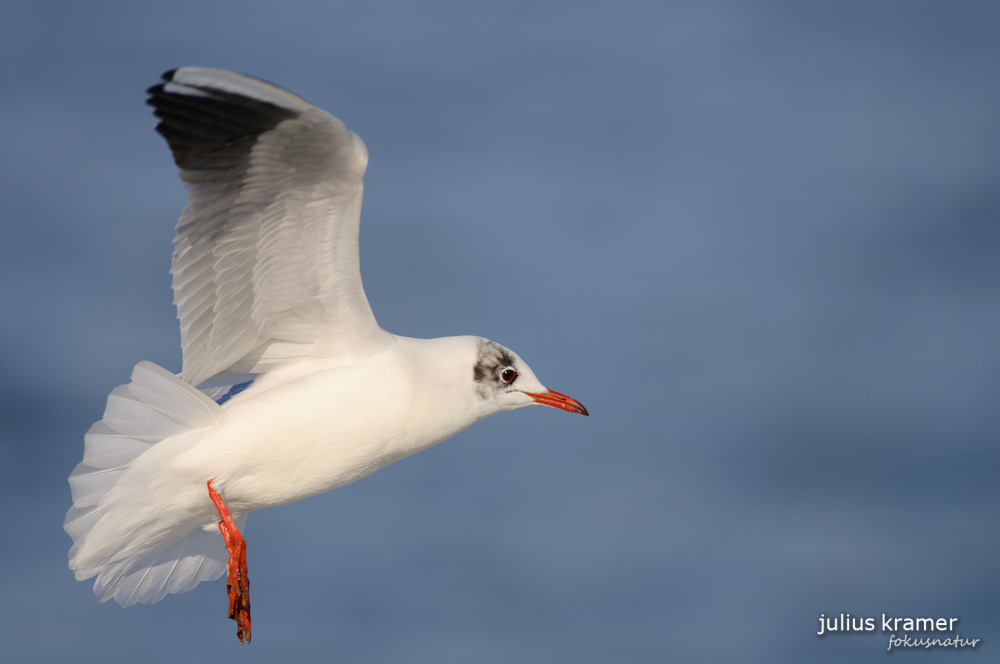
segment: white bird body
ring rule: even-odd
[[[81,580],[96,575],[95,592],[102,601],[114,596],[124,607],[137,601],[150,603],[223,574],[228,556],[231,579],[236,555],[225,527],[227,553],[218,529],[229,514],[241,530],[250,511],[303,499],[342,486],[446,439],[491,414],[537,403],[586,414],[580,403],[545,388],[517,355],[492,341],[470,336],[424,340],[397,336],[378,328],[361,285],[357,241],[366,154],[363,142],[331,116],[276,86],[228,72],[188,67],[166,75],[167,83],[149,91],[189,192],[189,204],[178,223],[173,266],[175,298],[181,323],[184,370],[179,377],[146,361],[137,364],[130,383],[111,392],[105,416],[87,433],[84,459],[70,477],[74,503],[64,526],[74,539],[69,565]],[[249,601],[244,624],[249,639]]]
[[[176,472],[192,479],[199,488],[213,478],[234,515],[296,501],[343,486],[446,439],[491,413],[481,407],[471,388],[472,377],[464,370],[475,363],[477,337],[459,337],[428,340],[395,337],[395,342],[381,352],[362,361],[324,368],[321,362],[305,360],[266,375],[226,404],[227,419],[216,431],[179,456],[171,463]],[[206,494],[202,496],[207,522],[214,526],[218,516]]]

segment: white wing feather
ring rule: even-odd
[[[379,328],[364,293],[359,266],[358,235],[367,151],[361,139],[334,117],[286,91],[256,79],[213,69],[183,68],[165,76],[167,82],[151,89],[151,101],[162,120],[157,129],[168,139],[190,199],[178,223],[172,269],[175,300],[181,325],[184,379],[195,385],[220,373],[262,373],[285,361],[302,357],[366,356],[384,345],[389,335]]]

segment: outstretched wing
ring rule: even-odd
[[[164,74],[164,82],[147,91],[160,121],[156,128],[167,140],[188,192],[188,203],[178,223],[171,272],[182,337],[183,378],[194,385],[221,373],[262,373],[290,359],[304,357],[365,356],[384,344],[387,334],[378,327],[364,292],[360,274],[358,240],[364,176],[369,156],[362,140],[334,117],[281,88],[253,78],[221,70],[187,67]]]

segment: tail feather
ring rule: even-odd
[[[123,606],[160,601],[166,594],[188,591],[202,581],[214,579],[225,572],[228,556],[223,539],[217,529],[206,530],[198,519],[182,521],[165,535],[157,514],[151,512],[145,521],[133,519],[135,505],[128,502],[131,494],[112,491],[128,468],[159,442],[190,431],[223,423],[227,413],[208,397],[172,373],[147,361],[136,365],[129,384],[111,391],[103,418],[86,433],[84,457],[69,478],[74,504],[67,514],[64,528],[74,541],[68,560],[79,581],[96,575],[94,590],[101,602],[113,597]],[[237,520],[242,530],[246,515]]]
[[[202,581],[214,580],[225,573],[228,555],[222,536],[217,529],[211,532],[198,528],[161,553],[149,555],[130,570],[126,561],[103,568],[95,582],[94,591],[101,602],[114,598],[121,606],[126,607],[138,602],[149,604],[157,602],[168,594],[185,592],[192,589]],[[238,528],[242,531],[245,526],[246,514],[237,519]]]

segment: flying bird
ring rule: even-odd
[[[84,458],[69,477],[73,501],[63,526],[74,540],[68,563],[79,581],[97,576],[93,587],[100,602],[113,598],[120,604],[151,603],[227,573],[228,609],[242,643],[252,639],[244,527],[249,512],[306,498],[345,485],[448,438],[491,414],[539,404],[587,415],[579,401],[545,388],[522,359],[500,344],[473,335],[421,340],[394,335],[378,326],[364,292],[359,267],[359,226],[367,150],[361,139],[336,118],[284,89],[251,77],[216,69],[185,67],[164,74],[162,83],[149,89],[150,100],[188,193],[188,202],[177,224],[171,269],[174,298],[180,323],[183,366],[179,376],[147,361],[136,364],[129,383],[110,392],[104,416],[86,432]]]

